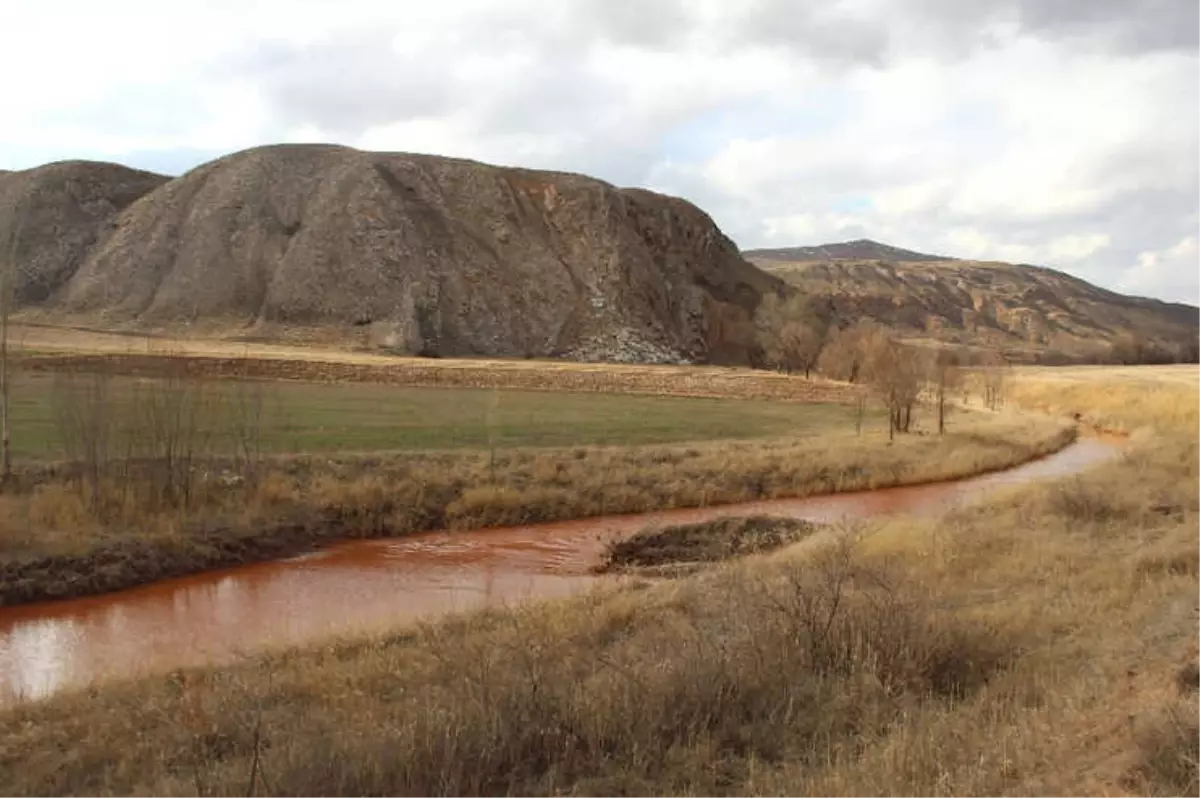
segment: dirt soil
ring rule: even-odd
[[[602,562],[595,570],[600,573],[686,564],[710,563],[779,548],[808,536],[815,530],[816,525],[806,520],[753,516],[749,517],[729,517],[701,523],[646,529],[627,539],[615,541],[609,545]]]

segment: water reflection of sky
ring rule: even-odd
[[[51,620],[32,620],[18,623],[0,636],[0,674],[3,703],[24,698],[39,698],[51,694],[69,681],[70,669],[78,661],[74,654],[84,642],[77,623],[68,618],[58,618]]]

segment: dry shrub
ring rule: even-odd
[[[265,409],[262,384],[242,381],[215,383],[195,379],[187,373],[187,362],[180,358],[175,368],[158,377],[117,383],[110,373],[56,373],[53,394],[54,416],[59,437],[68,457],[77,489],[97,519],[128,521],[142,513],[174,509],[190,509],[206,503],[204,493],[258,479],[262,462],[261,429]]]
[[[1128,785],[1150,795],[1200,795],[1200,773],[1197,766],[1200,761],[1200,724],[1198,720],[1199,705],[1193,700],[1180,700],[1136,721],[1134,731],[1137,759],[1128,776]]]
[[[459,497],[446,507],[446,516],[449,527],[456,529],[464,529],[494,526],[511,526],[569,517],[579,502],[570,490],[552,487],[533,487],[521,490],[505,486],[480,486],[466,488]]]
[[[1127,519],[1137,510],[1125,495],[1111,493],[1101,486],[1080,477],[1075,477],[1061,480],[1047,489],[1050,511],[1072,522],[1094,524],[1102,524]]]
[[[349,537],[400,535],[422,530],[478,528],[731,503],[945,479],[1008,466],[1061,447],[1071,440],[1074,430],[1060,423],[980,419],[944,436],[907,436],[888,447],[883,435],[858,437],[843,435],[781,440],[708,443],[686,446],[604,447],[496,452],[417,452],[400,455],[288,456],[259,461],[252,479],[229,457],[188,455],[197,468],[181,473],[188,482],[186,507],[164,506],[139,488],[158,483],[126,479],[138,473],[123,460],[113,460],[94,495],[85,480],[73,482],[92,519],[64,509],[40,516],[47,524],[36,537],[14,540],[29,523],[13,523],[0,530],[6,557],[56,557],[44,572],[58,575],[44,595],[74,595],[100,583],[91,578],[97,563],[130,546],[152,547],[171,537],[171,570],[109,567],[109,574],[124,573],[126,588],[144,580],[188,573],[179,551],[194,548],[196,569],[303,551],[320,542]],[[34,494],[0,495],[0,518],[25,519]],[[16,596],[0,581],[0,601],[28,601],[40,595],[28,583]],[[231,560],[214,564],[211,552],[220,551]],[[0,559],[0,569],[22,565]],[[51,476],[46,485],[61,484],[61,477]],[[257,540],[254,546],[241,544],[250,536]]]
[[[30,736],[0,738],[0,772],[14,792],[246,792],[252,768],[260,772],[259,784],[278,794],[367,794],[728,793],[752,783],[758,770],[789,760],[819,765],[828,746],[878,736],[919,706],[948,706],[977,690],[1012,656],[1012,641],[985,625],[964,622],[943,611],[927,590],[884,567],[862,564],[849,543],[817,548],[812,561],[783,558],[719,568],[700,578],[624,592],[607,590],[559,604],[473,614],[384,639],[291,652],[250,666],[195,672],[182,692],[175,678],[149,680],[132,689],[103,691],[91,699],[63,696],[46,705],[17,709],[9,729],[31,728]],[[86,699],[86,715],[107,718],[105,734],[70,733],[72,757],[35,741],[84,722],[77,714]]]
[[[1176,675],[1176,685],[1180,691],[1185,693],[1200,690],[1200,665],[1194,659],[1180,668]]]
[[[1185,550],[1141,555],[1135,560],[1135,567],[1139,573],[1149,576],[1170,575],[1184,575],[1195,576],[1200,573],[1200,552],[1193,548]]]
[[[849,547],[832,547],[809,564],[783,565],[777,579],[724,573],[684,606],[651,607],[638,624],[636,611],[622,623],[597,625],[595,609],[581,617],[530,613],[490,616],[426,632],[419,641],[423,664],[408,662],[411,651],[398,652],[393,677],[371,673],[372,690],[387,690],[390,707],[354,705],[295,735],[271,726],[272,748],[264,754],[264,768],[279,791],[302,794],[544,794],[567,790],[587,793],[728,792],[747,780],[754,765],[816,756],[827,741],[881,732],[905,706],[963,696],[982,684],[1009,654],[1006,644],[989,630],[958,624],[939,613],[926,596],[905,591],[895,577],[858,566]],[[366,711],[352,721],[374,729],[366,739],[346,734],[343,725],[351,711]]]

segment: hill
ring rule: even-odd
[[[782,262],[837,261],[848,260],[879,260],[901,262],[928,262],[949,261],[954,259],[941,256],[920,253],[880,243],[867,239],[860,239],[852,241],[813,246],[770,249],[757,249],[744,252],[745,257],[761,261]]]
[[[15,300],[21,305],[43,302],[70,277],[96,244],[110,232],[117,216],[139,198],[168,181],[166,177],[113,164],[77,161],[50,164],[22,172],[0,171],[0,254],[13,255],[16,266]]]
[[[754,347],[750,320],[764,292],[779,289],[779,281],[748,264],[707,215],[687,201],[637,189],[623,189],[580,175],[501,167],[435,156],[367,152],[331,145],[277,145],[234,153],[171,180],[109,164],[65,163],[0,175],[0,194],[10,212],[0,218],[0,242],[21,218],[19,303],[28,315],[80,319],[111,329],[216,325],[243,336],[277,338],[290,329],[319,329],[393,351],[435,355],[556,356],[582,360],[746,362]],[[55,193],[43,187],[62,183],[78,188]]]
[[[840,320],[869,318],[888,326],[904,338],[1002,349],[1017,361],[1095,359],[1112,343],[1135,337],[1177,352],[1194,353],[1200,331],[1200,310],[1193,306],[1120,295],[1050,268],[989,262],[957,261],[892,262],[880,260],[782,261],[747,252],[750,260],[813,298]]]

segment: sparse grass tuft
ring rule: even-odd
[[[1180,691],[1186,693],[1200,690],[1200,664],[1193,660],[1189,662],[1180,668],[1176,675],[1176,684]]]
[[[1200,794],[1200,772],[1197,767],[1200,760],[1200,724],[1198,718],[1200,707],[1195,700],[1180,700],[1139,720],[1135,727],[1136,763],[1130,770],[1128,782],[1131,787],[1152,795],[1182,796]]]

